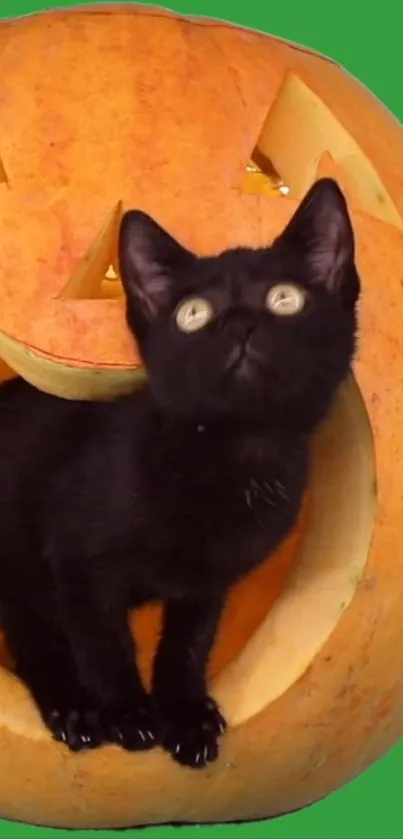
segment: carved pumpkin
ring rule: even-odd
[[[202,773],[180,768],[158,749],[146,754],[128,754],[112,746],[76,757],[49,737],[26,690],[4,663],[0,676],[0,816],[68,827],[101,827],[177,821],[239,820],[272,816],[316,801],[363,770],[403,735],[403,575],[402,457],[403,165],[403,129],[373,96],[332,61],[285,42],[217,22],[182,20],[160,10],[104,6],[97,9],[44,14],[0,25],[0,356],[4,362],[3,376],[20,374],[42,388],[67,397],[105,398],[134,387],[144,373],[126,327],[116,259],[116,236],[122,208],[135,206],[150,213],[184,244],[204,254],[235,244],[265,244],[283,228],[307,187],[320,175],[336,176],[348,196],[357,239],[358,261],[364,285],[361,348],[353,380],[342,389],[336,408],[316,440],[312,482],[299,527],[281,551],[233,592],[212,658],[212,688],[230,723],[218,761]],[[158,610],[145,610],[136,616],[146,678],[159,618]]]

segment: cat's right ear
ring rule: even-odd
[[[292,254],[301,266],[305,268],[308,281],[326,288],[328,292],[339,295],[349,307],[355,305],[360,289],[359,279],[355,266],[355,242],[353,229],[345,197],[335,179],[323,178],[314,183],[305,196],[285,229],[274,244],[277,248],[285,250]]]
[[[169,305],[176,272],[186,261],[191,259],[191,254],[174,239],[148,215],[138,210],[132,210],[125,213],[120,224],[118,249],[120,274],[130,310],[139,326],[142,320],[145,325],[152,322],[157,316],[161,309]]]

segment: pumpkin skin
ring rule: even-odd
[[[316,801],[364,770],[403,735],[403,629],[402,488],[402,425],[403,189],[402,185],[403,135],[400,125],[371,94],[333,62],[288,43],[222,23],[179,18],[161,10],[103,5],[97,9],[47,13],[0,24],[1,115],[0,230],[0,337],[1,377],[19,374],[46,390],[70,398],[107,398],[136,386],[143,376],[141,361],[126,328],[120,287],[100,288],[110,262],[116,266],[116,228],[123,208],[138,207],[152,215],[186,246],[206,254],[234,244],[265,245],[285,226],[305,188],[318,176],[335,175],[347,194],[357,239],[357,259],[363,282],[360,350],[353,381],[344,387],[334,414],[318,436],[308,510],[309,522],[255,582],[252,594],[267,586],[267,615],[243,643],[213,674],[212,688],[230,724],[217,762],[201,773],[177,767],[159,748],[146,754],[127,754],[112,745],[78,757],[50,739],[24,686],[7,668],[0,669],[0,816],[64,827],[117,827],[148,823],[229,821],[276,816]],[[244,604],[245,586],[234,597],[235,606]],[[150,636],[152,619],[143,615]]]

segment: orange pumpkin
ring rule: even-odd
[[[144,372],[126,327],[116,259],[116,236],[122,209],[135,206],[151,214],[179,240],[200,253],[215,252],[233,244],[265,244],[283,228],[307,187],[320,175],[337,176],[348,197],[357,239],[358,261],[364,287],[361,317],[361,347],[354,379],[343,388],[337,406],[316,439],[311,487],[300,525],[280,553],[234,590],[212,658],[212,688],[230,724],[218,762],[200,773],[178,767],[159,749],[145,754],[127,754],[112,745],[77,757],[49,737],[25,688],[5,665],[0,672],[0,816],[39,823],[81,828],[179,821],[205,821],[261,818],[296,809],[329,793],[367,767],[403,734],[403,601],[401,549],[403,530],[402,432],[403,196],[403,136],[401,127],[371,94],[333,62],[294,45],[218,22],[182,19],[165,12],[136,7],[101,7],[97,9],[43,14],[0,25],[0,301],[0,356],[3,360],[2,377],[19,374],[44,389],[66,397],[107,398],[136,386]],[[158,624],[158,610],[145,610],[133,618],[141,635],[145,678]]]

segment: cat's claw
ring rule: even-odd
[[[148,699],[128,709],[108,711],[106,727],[109,741],[121,746],[125,749],[131,751],[143,751],[151,749],[158,744],[160,740],[157,719],[151,702]]]
[[[64,711],[57,709],[53,709],[46,720],[47,724],[53,735],[54,739],[63,743],[72,751],[76,752],[85,749],[94,749],[101,745],[104,739],[103,727],[101,721],[100,714],[94,710],[68,710]]]
[[[197,701],[187,700],[165,712],[164,720],[163,746],[179,764],[197,769],[201,769],[217,759],[219,751],[218,744],[218,739],[226,729],[226,723],[214,701],[209,696]]]

